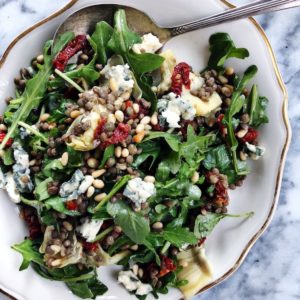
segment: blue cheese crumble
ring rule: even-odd
[[[22,147],[19,143],[15,142],[12,146],[13,150],[13,155],[16,163],[13,166],[13,178],[16,184],[16,186],[19,192],[30,192],[32,191],[34,187],[30,177],[29,160],[29,156],[28,154]]]
[[[260,159],[264,154],[265,152],[265,148],[263,147],[254,145],[247,142],[246,141],[246,146],[248,150],[250,153],[250,155],[251,159],[256,160]]]
[[[59,194],[65,201],[77,199],[80,195],[84,194],[87,190],[92,184],[94,180],[92,176],[88,175],[84,176],[84,175],[80,169],[76,170],[72,177],[69,181],[63,183],[60,188]]]
[[[86,219],[83,224],[77,227],[77,231],[88,241],[86,242],[93,242],[103,223],[103,220],[94,220]]]
[[[145,203],[149,197],[150,198],[153,195],[155,195],[156,191],[154,184],[150,182],[146,182],[144,181],[140,178],[135,178],[128,181],[127,185],[124,190],[123,195],[127,197],[133,202],[136,207],[140,207],[142,203]]]
[[[101,74],[105,76],[105,78],[109,80],[109,86],[111,90],[119,96],[122,94],[126,92],[130,92],[130,94],[132,90],[134,85],[134,81],[128,64],[122,65],[110,66],[108,63],[105,68],[101,71]]]
[[[179,122],[181,118],[185,120],[193,120],[196,114],[196,111],[189,101],[185,100],[180,97],[176,96],[176,94],[174,93],[169,93],[169,94],[162,97],[162,99],[159,99],[158,104],[158,110],[160,113],[162,118],[165,119],[168,124],[169,129],[170,128],[180,128]]]
[[[118,281],[123,284],[125,288],[129,291],[135,291],[135,294],[141,296],[149,294],[153,289],[152,288],[150,284],[146,284],[141,282],[138,278],[132,271],[128,270],[129,271],[120,271],[118,275]]]
[[[152,33],[148,33],[148,34],[143,35],[141,39],[142,40],[141,43],[135,44],[133,45],[132,49],[135,53],[139,54],[144,53],[154,53],[162,47],[162,45],[159,40],[157,36],[153,35]]]

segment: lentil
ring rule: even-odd
[[[73,229],[73,228],[72,224],[66,221],[63,222],[63,227],[68,231],[72,231]]]

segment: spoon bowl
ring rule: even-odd
[[[191,31],[238,19],[266,13],[300,6],[300,0],[260,0],[233,9],[229,9],[215,15],[207,17],[188,23],[170,28],[163,28],[159,26],[145,13],[132,7],[112,4],[101,4],[85,7],[68,16],[66,20],[61,24],[55,34],[54,39],[59,35],[67,31],[73,31],[76,35],[89,33],[93,31],[98,21],[105,21],[112,25],[113,23],[114,13],[119,9],[124,9],[125,11],[128,25],[132,30],[141,35],[149,32],[157,36],[162,44],[169,40],[172,37]]]
[[[101,4],[97,5],[89,6],[79,10],[72,14],[60,25],[55,34],[55,38],[61,34],[67,31],[73,31],[76,35],[81,34],[92,33],[98,21],[105,21],[109,24],[113,25],[114,16],[115,12],[119,9],[123,9],[125,10],[127,22],[129,27],[134,31],[140,35],[150,32],[158,37],[161,43],[163,44],[172,36],[171,29],[163,28],[160,27],[145,13],[132,7],[119,5]]]

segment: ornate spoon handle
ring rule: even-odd
[[[300,0],[262,0],[241,6],[236,8],[225,10],[225,11],[212,16],[206,17],[199,20],[193,22],[180,25],[170,29],[172,37],[180,34],[198,29],[207,27],[219,24],[230,21],[248,17],[252,16],[266,13],[295,7],[300,6]]]

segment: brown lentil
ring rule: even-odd
[[[63,222],[63,227],[68,231],[72,231],[73,229],[73,228],[72,224],[66,221]]]

